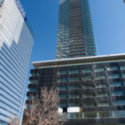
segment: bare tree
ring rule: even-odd
[[[11,116],[9,125],[20,125],[19,118],[17,117],[13,117]]]
[[[59,116],[58,113],[58,104],[59,106],[58,91],[56,89],[52,88],[48,90],[45,86],[44,88],[41,89],[41,93],[39,97],[33,98],[32,96],[31,105],[30,109],[27,109],[25,112],[26,119],[23,125],[63,125],[66,120]]]

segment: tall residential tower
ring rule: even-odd
[[[30,59],[33,43],[33,37],[29,27],[28,27],[25,15],[25,13],[22,8],[20,2],[17,0],[0,0],[0,125],[5,125],[3,124],[8,123],[11,117],[17,117],[21,120],[22,113],[23,111],[24,95],[25,91],[27,74],[29,66]]]
[[[57,59],[64,58],[82,57],[85,56],[92,56],[96,55],[95,43],[94,40],[92,26],[90,12],[89,7],[88,0],[60,0],[59,19],[58,33],[57,48]]]

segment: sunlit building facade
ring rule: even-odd
[[[26,20],[25,13],[22,8],[20,2],[17,0],[0,0],[0,125],[3,125],[9,123],[11,117],[15,118],[13,117],[19,118],[20,122],[22,117],[24,102],[24,97],[25,93],[26,85],[27,74],[29,66],[31,53],[33,44],[33,36],[28,25]]]
[[[59,15],[58,35],[57,44],[57,52],[56,57],[57,55],[57,59],[64,58],[70,58],[88,56],[92,56],[96,55],[96,52],[94,39],[92,26],[90,12],[89,7],[88,0],[60,0]]]

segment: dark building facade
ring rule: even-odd
[[[41,62],[34,62],[33,64],[35,68],[31,70],[31,74],[29,86],[28,85],[29,90],[27,94],[27,102],[26,100],[27,107],[32,95],[34,96],[39,93],[42,86],[46,86],[50,87],[54,86],[58,87],[59,93],[60,102],[59,109],[59,114],[67,116],[68,120],[66,125],[124,125],[125,123],[125,55],[113,55],[109,56],[102,56],[90,57],[76,58],[68,59],[56,60]]]
[[[96,55],[96,52],[94,39],[92,27],[90,12],[89,7],[88,0],[60,0],[59,15],[59,22],[58,31],[57,50],[57,55],[56,53],[57,59],[64,58],[70,58],[88,56],[92,56]]]

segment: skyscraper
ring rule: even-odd
[[[94,40],[92,26],[90,12],[89,7],[88,0],[60,0],[59,17],[58,35],[57,46],[57,59],[64,58],[82,57],[85,56],[92,56],[96,55],[95,43]]]
[[[29,27],[26,20],[25,13],[19,1],[17,0],[0,0],[0,124],[4,125],[2,124],[8,123],[11,117],[17,117],[21,120],[23,109],[24,99],[24,95],[26,86],[26,82],[27,74],[29,66],[30,59],[33,43],[33,36]]]

